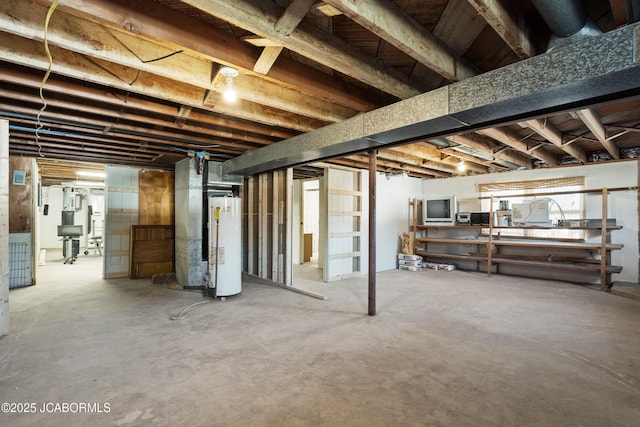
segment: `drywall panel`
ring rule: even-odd
[[[302,181],[298,179],[293,181],[293,186],[292,190],[293,194],[292,203],[292,262],[296,264],[302,264],[302,250],[301,245],[303,233],[302,232],[303,221],[302,210],[304,206],[302,196],[303,192],[302,187]]]
[[[165,171],[159,171],[139,170],[139,218],[138,223],[142,225],[174,225],[174,173]]]
[[[405,179],[400,176],[386,177],[382,174],[378,174],[376,181],[377,188],[376,225],[376,271],[383,271],[397,268],[397,255],[399,251],[399,237],[402,232],[412,232],[408,221],[409,215],[409,200],[422,195],[422,180],[409,177]]]
[[[423,196],[439,196],[455,194],[459,200],[473,199],[478,196],[477,185],[483,183],[520,181],[578,176],[585,176],[585,189],[636,187],[638,180],[638,160],[630,160],[598,165],[578,166],[506,172],[498,174],[490,174],[442,179],[424,180],[422,187]],[[612,251],[612,264],[624,266],[622,273],[613,275],[613,281],[625,281],[637,283],[639,279],[638,262],[638,209],[637,190],[611,192],[608,203],[608,216],[616,219],[618,224],[624,226],[621,231],[612,231],[612,242],[624,244],[622,251]],[[602,218],[602,204],[600,195],[587,195],[586,200],[586,217],[591,218]]]

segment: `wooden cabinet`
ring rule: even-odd
[[[416,244],[416,254],[420,255],[427,261],[438,262],[455,261],[459,268],[485,271],[488,275],[501,272],[501,266],[520,266],[523,270],[532,269],[545,269],[552,271],[599,273],[600,289],[610,291],[612,283],[611,275],[622,271],[622,266],[611,265],[611,252],[622,249],[623,245],[611,243],[611,233],[623,227],[608,225],[606,202],[607,193],[606,188],[603,192],[603,218],[600,226],[571,227],[570,230],[584,230],[588,238],[572,239],[563,239],[550,237],[540,238],[528,238],[504,236],[504,230],[524,230],[528,229],[543,230],[566,230],[566,228],[548,227],[456,225],[418,225],[416,219],[418,200],[413,200],[414,212],[413,231]]]

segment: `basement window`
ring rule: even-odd
[[[478,184],[478,191],[481,197],[482,211],[489,211],[491,207],[491,196],[493,196],[493,211],[496,212],[506,205],[514,213],[514,207],[526,205],[537,205],[548,206],[548,223],[541,222],[530,224],[514,224],[514,228],[502,228],[498,230],[502,236],[561,239],[562,240],[580,240],[585,238],[585,231],[560,227],[548,229],[549,226],[556,225],[561,221],[586,218],[585,211],[584,176],[576,177],[483,184]],[[515,219],[512,215],[512,224]]]

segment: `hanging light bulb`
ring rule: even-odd
[[[226,78],[226,86],[223,92],[223,97],[226,101],[231,103],[236,102],[237,98],[237,94],[234,88],[233,83],[233,78],[238,77],[238,72],[236,69],[229,67],[222,67],[220,70],[220,74]]]
[[[464,172],[466,169],[466,165],[464,159],[460,159],[460,160],[457,166],[457,170],[460,172]]]

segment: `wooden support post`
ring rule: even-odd
[[[370,150],[369,153],[369,237],[368,241],[369,249],[368,287],[368,315],[372,316],[376,315],[376,198],[377,154],[377,150]]]
[[[606,269],[608,263],[609,253],[606,248],[607,244],[607,230],[608,208],[608,192],[607,188],[602,188],[602,213],[601,236],[601,246],[600,253],[601,251],[600,270],[600,291],[610,290],[608,280],[610,276],[607,274]]]
[[[491,276],[493,243],[492,244],[493,234],[493,195],[491,195],[490,200],[489,232],[487,247],[487,276]]]

